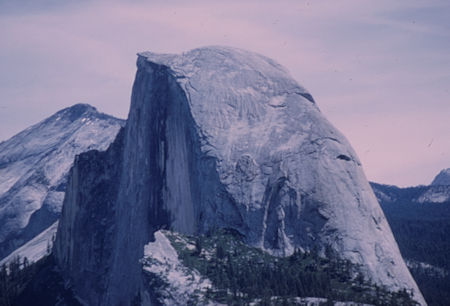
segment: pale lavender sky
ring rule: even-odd
[[[359,155],[369,180],[403,186],[428,184],[441,169],[450,167],[450,1],[419,1],[365,0],[293,1],[78,1],[37,0],[0,1],[0,140],[5,140],[21,130],[63,108],[79,102],[92,104],[101,111],[123,118],[127,116],[135,70],[136,52],[145,51],[176,53],[207,45],[227,45],[255,51],[270,57],[287,67],[294,78],[311,92],[321,110],[333,124],[345,134]]]

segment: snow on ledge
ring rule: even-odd
[[[144,257],[142,260],[144,270],[156,275],[169,285],[162,293],[163,299],[163,304],[168,305],[185,305],[194,298],[200,298],[206,294],[207,289],[212,287],[211,281],[201,276],[198,271],[188,268],[181,263],[178,257],[177,251],[173,247],[163,231],[157,231],[155,234],[155,241],[151,242],[144,246]]]
[[[52,245],[52,238],[56,233],[58,225],[58,221],[57,221],[37,236],[22,246],[0,261],[0,265],[7,264],[13,260],[17,257],[19,257],[22,259],[26,257],[30,263],[36,262],[41,259],[48,254],[48,247]]]

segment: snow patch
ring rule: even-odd
[[[212,288],[211,281],[201,276],[198,271],[186,267],[180,261],[177,253],[164,233],[161,229],[155,233],[155,241],[147,244],[144,248],[144,257],[142,261],[144,271],[154,274],[162,279],[169,286],[161,292],[163,299],[162,303],[166,305],[187,305],[188,302],[197,301],[205,295],[208,288]]]
[[[53,243],[53,238],[56,233],[58,225],[58,221],[57,221],[49,227],[40,234],[12,253],[0,261],[0,265],[7,264],[13,260],[18,257],[22,259],[27,258],[30,264],[41,259],[45,256],[49,254],[49,250]]]

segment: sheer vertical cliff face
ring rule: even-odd
[[[55,253],[60,266],[82,300],[92,305],[128,304],[134,299],[146,303],[150,300],[143,286],[139,260],[142,256],[144,244],[151,240],[155,230],[165,227],[186,233],[203,233],[211,229],[225,227],[236,229],[244,235],[248,243],[280,256],[290,255],[295,248],[309,249],[314,246],[322,248],[329,244],[344,257],[362,265],[365,276],[394,290],[405,288],[413,290],[417,299],[423,302],[420,292],[406,267],[384,216],[365,177],[358,158],[345,138],[323,117],[310,94],[295,82],[283,68],[268,58],[242,50],[222,47],[200,48],[180,55],[160,55],[148,52],[140,54],[127,125],[106,153],[90,152],[79,156],[72,171],[56,242]]]

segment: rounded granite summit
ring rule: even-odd
[[[316,248],[323,252],[329,246],[343,257],[359,265],[366,278],[393,291],[403,289],[412,290],[417,301],[426,304],[404,262],[386,219],[365,176],[358,157],[346,139],[322,114],[310,94],[291,77],[285,68],[264,56],[244,50],[226,47],[205,47],[178,54],[139,53],[128,121],[121,136],[110,149],[96,160],[76,164],[72,181],[76,182],[66,194],[67,213],[63,213],[55,245],[57,259],[63,270],[79,281],[79,293],[88,301],[103,300],[105,305],[114,301],[129,301],[141,287],[138,275],[144,247],[159,228],[168,228],[186,234],[202,234],[217,228],[233,229],[243,235],[246,243],[278,256],[289,256],[295,249],[310,250]],[[81,218],[94,214],[96,207],[107,207],[116,213],[105,216],[105,227],[84,228],[78,225],[87,223]],[[98,294],[89,289],[99,282],[76,269],[82,264],[87,265],[107,279],[108,288]],[[104,187],[112,191],[105,199],[98,197],[94,187],[99,176],[105,178]],[[106,240],[104,249],[99,249],[98,244],[83,243],[93,236]],[[100,266],[93,260],[97,255],[108,256]],[[80,202],[79,193],[95,206]],[[82,244],[82,249],[67,247]],[[95,173],[96,168],[104,172]]]
[[[151,62],[156,63],[170,67],[177,76],[181,78],[189,78],[191,82],[198,83],[208,83],[210,88],[216,92],[225,92],[229,89],[233,89],[237,94],[246,95],[256,95],[261,94],[261,98],[269,96],[276,97],[282,94],[298,94],[303,96],[311,102],[314,103],[312,96],[290,76],[286,68],[277,63],[271,59],[260,54],[236,48],[221,46],[208,46],[210,47],[197,48],[179,55],[171,54],[159,54],[151,52],[144,52],[137,54]]]

